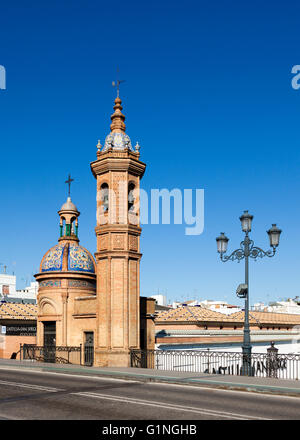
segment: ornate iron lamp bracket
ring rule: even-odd
[[[223,262],[238,260],[238,262],[246,257],[250,257],[256,260],[258,258],[263,258],[264,256],[273,257],[277,251],[275,247],[267,251],[265,251],[258,247],[254,246],[254,242],[247,237],[240,244],[241,247],[232,252],[229,256],[223,254],[225,253],[220,254],[220,257]]]
[[[252,247],[249,251],[249,255],[250,257],[255,259],[255,261],[258,257],[261,258],[262,258],[266,256],[268,257],[272,257],[274,256],[276,252],[276,248],[274,246],[272,250],[265,251],[258,247]]]
[[[221,255],[220,253],[220,257],[223,262],[238,260],[238,262],[244,258],[245,256],[244,250],[241,248],[239,249],[235,249],[237,250],[233,251],[231,255],[227,256],[222,253]]]

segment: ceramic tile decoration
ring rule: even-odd
[[[96,288],[96,284],[97,283],[83,280],[69,280],[68,282],[68,286],[71,287],[86,288],[91,288],[95,289]]]
[[[39,284],[40,287],[61,287],[61,281],[59,280],[44,280],[46,281],[41,281]]]
[[[44,258],[41,271],[43,272],[48,271],[61,271],[62,269],[62,261],[64,246],[66,245],[58,244],[50,249]]]
[[[102,152],[103,152],[107,151],[110,147],[116,150],[123,150],[127,148],[132,151],[134,151],[133,147],[132,146],[131,141],[129,137],[126,133],[114,132],[112,132],[106,137],[104,146]]]
[[[77,271],[90,272],[94,273],[95,271],[94,264],[87,250],[80,246],[76,244],[70,244],[69,251],[68,263],[68,267],[70,271]]]
[[[68,250],[68,270],[71,271],[84,272],[88,272],[95,273],[95,269],[93,261],[89,254],[87,250],[79,245],[71,243]],[[49,250],[45,256],[43,262],[41,272],[58,271],[62,271],[62,267],[63,255],[66,244],[58,244]]]

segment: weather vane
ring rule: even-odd
[[[71,182],[72,182],[75,180],[71,178],[70,173],[68,179],[68,180],[65,181],[65,183],[67,183],[69,188],[68,189],[68,194],[70,198],[70,192]]]
[[[115,87],[117,87],[117,96],[119,99],[119,87],[122,82],[125,82],[125,80],[121,80],[117,79],[117,80],[112,82],[112,86]],[[119,71],[118,67],[117,70],[117,76],[118,78]]]

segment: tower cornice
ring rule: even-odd
[[[104,234],[113,232],[120,233],[128,233],[139,236],[140,235],[142,230],[140,226],[129,224],[123,224],[115,223],[113,224],[107,224],[96,226],[95,229],[96,234]]]
[[[67,279],[86,280],[95,281],[96,277],[96,274],[90,273],[76,272],[66,271],[60,272],[62,271],[54,271],[50,272],[40,272],[34,275],[34,276],[39,283],[43,280],[54,279]]]
[[[99,175],[103,174],[109,171],[126,171],[142,178],[145,172],[146,164],[142,162],[137,158],[135,153],[127,152],[129,153],[123,153],[107,152],[102,155],[95,161],[90,164],[92,172],[95,178]]]
[[[95,255],[96,260],[111,258],[120,258],[136,260],[140,260],[142,256],[142,253],[134,252],[136,251],[124,250],[114,250],[106,251],[108,250],[104,250],[102,251],[97,252],[93,255]]]

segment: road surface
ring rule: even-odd
[[[300,419],[300,397],[278,396],[247,392],[215,389],[205,387],[143,382],[58,373],[50,373],[0,367],[0,420],[19,420],[177,420],[227,420]]]

